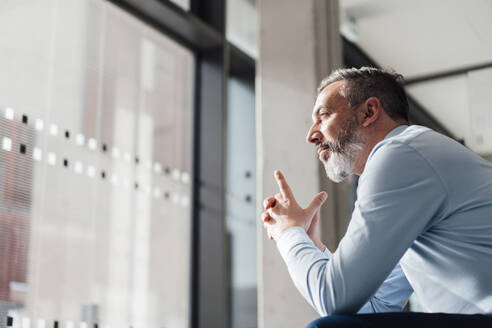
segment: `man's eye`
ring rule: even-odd
[[[319,113],[320,117],[326,117],[330,115],[330,112],[326,111],[322,111]]]

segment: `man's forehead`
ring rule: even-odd
[[[313,110],[313,116],[320,107],[328,106],[332,106],[334,105],[343,98],[340,94],[340,90],[344,83],[344,81],[337,81],[330,84],[323,89],[318,96]]]

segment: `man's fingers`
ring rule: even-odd
[[[268,222],[271,218],[269,213],[267,212],[263,212],[262,217],[263,222]]]
[[[264,222],[263,225],[266,230],[266,233],[270,240],[273,240],[273,238],[270,231],[269,227],[269,223],[268,222]]]
[[[274,207],[276,205],[276,201],[277,202],[275,197],[270,197],[272,196],[265,198],[264,202],[263,203],[264,209],[267,210],[270,208]]]
[[[311,222],[311,225],[316,224],[317,221],[319,221],[320,213],[319,214],[320,210],[319,207],[313,214],[313,218]]]
[[[282,173],[278,170],[277,169],[274,173],[275,180],[277,181],[280,190],[282,195],[285,199],[291,200],[295,200],[292,192],[285,178]]]
[[[319,210],[319,209],[326,200],[327,198],[327,193],[325,192],[320,192],[320,193],[316,195],[308,207],[307,210],[314,214],[315,212]]]
[[[270,210],[263,212],[261,216],[262,220],[265,224],[270,224],[268,225],[274,224],[276,223],[275,216],[275,212],[274,214],[273,209],[270,209]]]

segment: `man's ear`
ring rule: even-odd
[[[359,122],[363,127],[367,127],[377,121],[382,113],[382,107],[381,103],[378,98],[374,97],[369,97],[364,103],[359,114],[360,118]]]

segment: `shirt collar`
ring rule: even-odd
[[[403,124],[396,127],[387,134],[384,139],[386,139],[385,140],[397,135],[404,131],[407,127],[408,129],[408,125]]]
[[[407,128],[410,126],[404,124],[396,127],[387,134],[384,138],[384,139],[374,146],[370,153],[366,162],[366,166],[367,164],[367,162],[371,159],[373,155],[379,147],[381,145],[382,141],[388,139],[397,135],[401,133]]]

